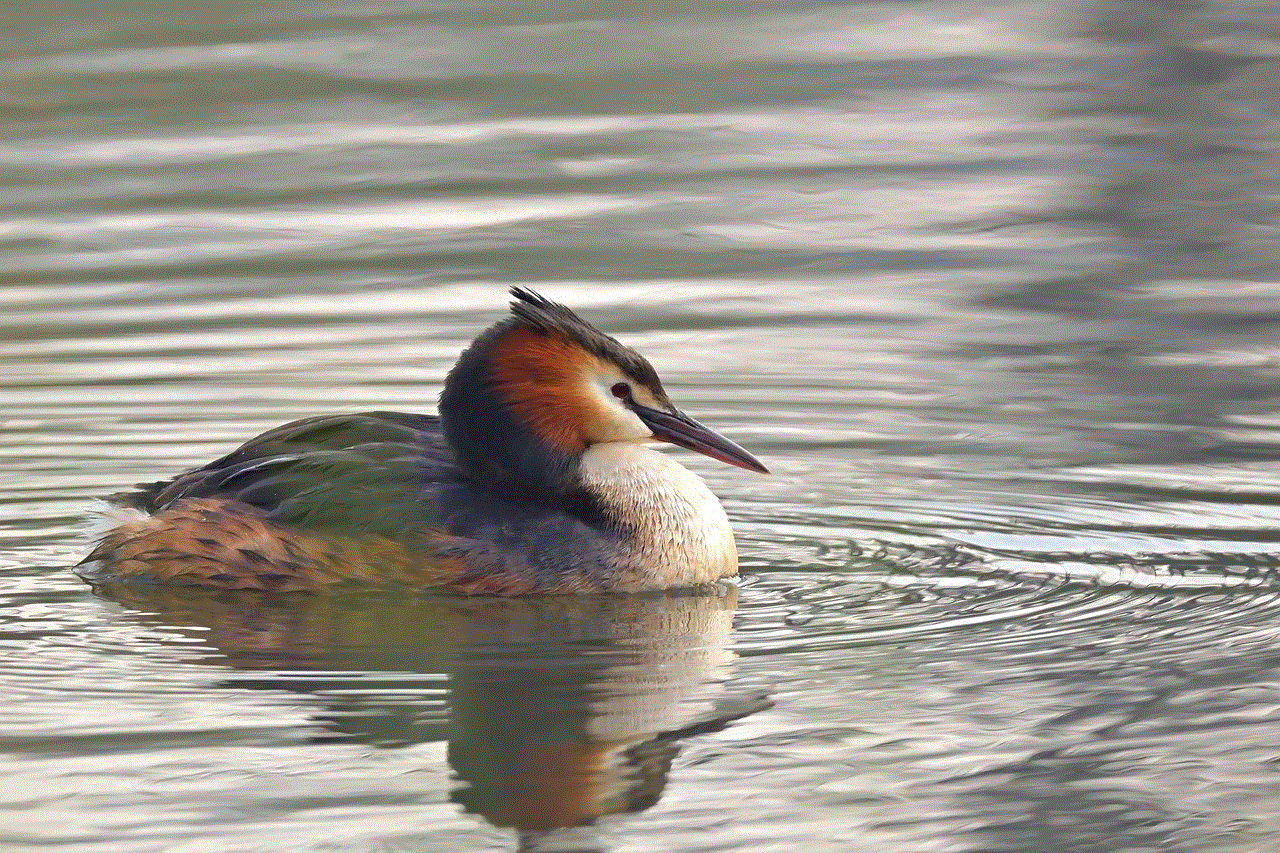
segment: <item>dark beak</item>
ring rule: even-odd
[[[672,413],[632,403],[630,407],[648,428],[652,430],[654,437],[698,452],[725,463],[760,473],[769,473],[768,469],[752,455],[737,444],[680,412]]]

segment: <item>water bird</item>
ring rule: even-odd
[[[698,476],[648,445],[665,441],[747,470],[769,473],[754,455],[674,407],[649,361],[566,308],[527,289],[515,287],[509,314],[480,334],[463,352],[445,379],[437,416],[385,411],[312,417],[271,429],[205,466],[111,497],[102,513],[103,532],[78,569],[85,577],[287,592],[358,582],[496,595],[638,592],[708,585],[738,572],[733,532],[722,505]]]

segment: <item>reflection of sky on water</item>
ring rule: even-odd
[[[1116,413],[1131,412],[1131,425],[1117,425],[1112,440],[1143,454],[1144,461],[1243,462],[1275,459],[1273,429],[1244,426],[1275,411],[1280,350],[1274,345],[1280,317],[1280,291],[1274,281],[1280,262],[1276,232],[1280,184],[1277,106],[1280,102],[1280,63],[1266,46],[1274,43],[1278,23],[1260,9],[1234,4],[1125,3],[1088,6],[1078,29],[1113,51],[1059,105],[1059,114],[1078,124],[1077,140],[1096,154],[1085,175],[1076,181],[1074,203],[1043,215],[1094,233],[1115,258],[1066,269],[1062,275],[1023,282],[989,298],[992,304],[1056,313],[1076,332],[1055,343],[978,347],[1032,364],[1057,355],[1063,373],[1079,372],[1115,400]]]

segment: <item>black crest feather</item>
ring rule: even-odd
[[[566,336],[594,355],[614,363],[631,379],[649,388],[661,400],[665,399],[665,393],[654,369],[643,356],[591,325],[566,306],[550,300],[531,290],[521,287],[512,287],[509,293],[516,298],[510,305],[514,317],[531,327],[545,333],[558,333]]]

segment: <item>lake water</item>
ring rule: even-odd
[[[1280,847],[1280,10],[1268,3],[477,2],[7,5],[0,12],[0,766],[3,849],[75,853],[515,850],[1243,853]],[[378,408],[432,412],[443,375],[472,335],[501,315],[513,283],[567,303],[651,357],[677,403],[756,453],[775,473],[765,478],[673,450],[720,494],[739,532],[742,583],[713,595],[504,601],[359,592],[283,599],[143,588],[92,590],[72,574],[92,499],[211,459],[267,427],[310,414]]]

